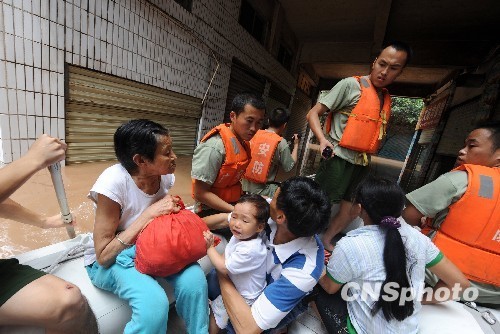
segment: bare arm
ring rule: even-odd
[[[94,236],[94,245],[98,263],[104,267],[108,267],[113,264],[117,256],[125,247],[116,237],[116,232],[119,224],[120,210],[120,205],[104,195],[99,194],[98,198],[95,221],[93,236]],[[166,197],[159,200],[144,210],[140,216],[125,230],[120,233],[120,240],[128,244],[134,244],[138,235],[149,223],[153,219],[161,215],[179,211],[179,209],[176,205],[178,198],[167,195]]]
[[[330,294],[334,294],[339,291],[342,286],[342,285],[337,283],[334,281],[324,272],[322,276],[319,281],[320,286],[328,293]]]
[[[214,193],[211,190],[211,185],[205,182],[194,179],[194,199],[199,202],[203,203],[213,209],[224,212],[231,212],[235,209],[232,205],[226,202]]]
[[[436,285],[433,287],[432,291],[433,291],[432,295],[427,294],[423,295],[422,304],[434,304],[443,301],[441,298],[438,302],[435,297],[437,289],[446,289],[450,291],[449,299],[453,299],[453,289],[456,285],[461,289],[459,295],[460,297],[466,288],[470,287],[470,283],[460,270],[450,261],[445,257],[434,266],[433,266],[428,269],[440,278]]]
[[[425,216],[424,215],[418,211],[418,210],[414,205],[407,201],[407,205],[403,211],[402,216],[405,221],[409,224],[415,226],[419,226],[421,222],[421,218]]]
[[[210,230],[223,228],[228,227],[228,213],[218,213],[220,214],[216,214],[208,216],[202,218]]]
[[[0,202],[4,201],[22,185],[33,175],[38,171],[52,164],[61,160],[65,157],[66,144],[57,139],[44,134],[43,134],[34,142],[27,153],[19,159],[9,164],[0,170]]]
[[[320,144],[320,152],[323,152],[324,148],[328,146],[333,149],[333,145],[327,140],[323,133],[320,122],[319,117],[320,116],[329,110],[326,106],[318,102],[308,113],[306,117],[310,127],[317,139]]]
[[[67,226],[62,219],[61,214],[53,215],[55,216],[45,217],[32,211],[28,209],[16,202],[9,198],[0,203],[0,217],[16,221],[25,224],[34,226],[45,229],[52,228],[56,228],[60,227]],[[74,225],[76,221],[73,215],[73,220],[71,224]]]
[[[298,151],[299,139],[297,134],[294,134],[293,139],[293,150],[292,148],[291,156],[294,162],[297,162],[298,156]]]
[[[259,328],[255,321],[251,312],[251,308],[246,303],[244,299],[236,289],[234,285],[227,275],[218,272],[219,281],[221,292],[226,309],[232,324],[236,332],[237,333],[254,334],[261,333],[263,330]]]

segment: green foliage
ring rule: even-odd
[[[418,120],[421,111],[424,105],[423,99],[418,99],[402,97],[397,97],[393,96],[391,106],[391,119],[389,123],[393,125],[408,127],[414,128]]]

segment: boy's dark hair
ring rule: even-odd
[[[154,160],[156,150],[159,136],[168,136],[169,132],[168,129],[157,123],[146,119],[133,119],[119,126],[114,135],[114,144],[115,154],[118,160],[129,173],[135,172],[137,168],[136,164],[133,160],[133,155],[138,154],[149,160]]]
[[[254,194],[245,194],[240,197],[236,204],[241,203],[250,203],[255,206],[256,211],[256,215],[255,217],[258,223],[266,224],[270,216],[270,208],[269,204],[262,196]]]
[[[493,148],[493,152],[500,148],[500,121],[484,121],[479,123],[478,123],[474,129],[474,130],[479,129],[485,129],[491,132],[490,138],[491,138]]]
[[[320,187],[318,183],[309,178],[303,177],[293,177],[281,183],[280,192],[277,198],[276,207],[283,211],[286,217],[287,229],[297,237],[309,237],[323,230],[329,222],[331,206],[328,196]]]
[[[384,229],[386,233],[383,255],[384,263],[386,274],[386,278],[382,286],[380,295],[372,310],[372,315],[382,310],[384,316],[388,321],[394,319],[401,321],[413,314],[414,308],[414,304],[413,300],[407,301],[402,305],[399,304],[399,299],[391,301],[383,299],[391,296],[384,289],[385,285],[389,283],[393,284],[398,283],[396,289],[401,294],[404,288],[410,288],[409,279],[407,273],[407,268],[406,249],[398,229],[380,224],[382,220],[390,216],[394,220],[401,216],[405,202],[405,196],[403,190],[395,183],[385,179],[372,176],[370,176],[360,183],[356,192],[354,202],[360,204],[373,223]]]
[[[274,108],[269,114],[269,125],[274,128],[278,128],[282,126],[283,124],[287,123],[290,117],[290,113],[288,109],[280,108]]]
[[[238,115],[244,110],[245,105],[249,104],[255,108],[260,109],[265,111],[266,107],[265,103],[261,97],[255,94],[244,92],[246,93],[241,93],[235,96],[232,102],[231,109],[233,111]]]
[[[407,55],[405,63],[403,67],[406,67],[411,61],[413,57],[413,51],[411,47],[411,46],[404,42],[400,41],[391,41],[383,46],[383,47],[380,51],[377,57],[379,57],[383,50],[388,47],[391,47],[398,51],[404,51]]]

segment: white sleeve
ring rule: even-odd
[[[122,173],[117,173],[117,169],[112,166],[104,171],[99,177],[91,189],[89,193],[88,198],[97,203],[98,194],[104,195],[120,205],[123,206],[123,200],[122,196],[126,193],[126,189],[125,180]]]

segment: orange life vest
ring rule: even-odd
[[[349,113],[343,113],[349,116],[339,144],[341,146],[356,151],[364,153],[376,153],[382,140],[386,133],[386,125],[390,117],[391,109],[391,99],[387,90],[382,87],[382,91],[384,99],[382,108],[380,108],[380,100],[376,90],[366,77],[354,76],[360,84],[361,90],[360,98],[353,110]],[[330,112],[325,122],[325,129],[326,133],[330,133],[333,116],[333,112]]]
[[[463,196],[455,203],[450,206],[448,214],[437,231],[433,241],[438,248],[464,273],[466,277],[474,281],[500,286],[500,168],[493,168],[476,165],[464,164],[453,170],[466,170],[468,174],[468,186]]]
[[[276,133],[264,130],[258,130],[257,132],[250,142],[251,154],[251,160],[244,175],[244,178],[252,182],[263,184],[267,182],[267,178],[276,149],[283,138]]]
[[[237,201],[241,197],[242,189],[240,181],[250,161],[250,149],[247,142],[241,143],[230,129],[229,124],[221,124],[211,130],[202,138],[201,142],[205,141],[209,138],[218,133],[222,139],[225,151],[225,159],[219,171],[218,175],[211,188],[212,192],[225,201],[229,203]],[[192,195],[194,199],[194,178],[192,181]]]

